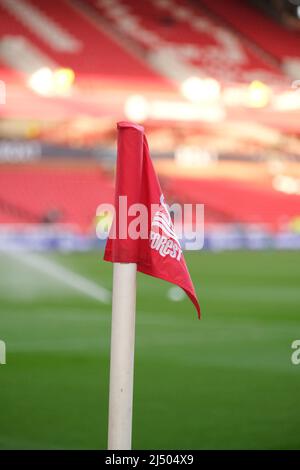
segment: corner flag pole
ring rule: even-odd
[[[109,407],[108,442],[108,450],[131,450],[132,421],[133,389],[134,361],[135,327],[136,285],[136,275],[137,265],[134,263],[113,263],[113,287],[111,341],[110,364]]]
[[[174,283],[183,289],[194,304],[200,318],[200,309],[196,294],[178,241],[173,235],[174,230],[150,156],[147,140],[142,126],[128,122],[118,122],[118,134],[114,222],[107,240],[104,256],[104,260],[113,263],[113,289],[110,368],[108,450],[131,450],[133,388],[135,328],[136,276],[137,271]],[[135,236],[136,220],[133,213],[141,205],[147,209],[147,238]],[[163,248],[168,250],[162,254],[151,244],[152,222],[155,218],[152,213],[153,204],[161,209],[156,213],[160,223],[153,223],[154,233],[160,243],[164,240]],[[130,215],[128,209],[134,209]],[[150,216],[151,224],[149,228]]]

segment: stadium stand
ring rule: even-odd
[[[252,47],[239,36],[225,27],[216,18],[206,14],[200,6],[176,0],[161,0],[137,2],[130,0],[108,2],[107,0],[88,0],[89,4],[98,12],[99,18],[104,19],[119,32],[144,48],[148,61],[161,73],[169,77],[181,79],[185,74],[190,75],[192,71],[217,78],[224,82],[247,81],[260,78],[270,82],[282,81],[283,75],[278,66],[274,61],[269,60]],[[227,1],[224,5],[226,9]],[[176,52],[174,57],[174,47]]]
[[[295,30],[289,30],[247,2],[241,2],[238,0],[228,0],[225,2],[212,2],[208,0],[202,0],[201,3],[205,5],[208,9],[220,18],[229,26],[266,52],[275,59],[279,63],[284,65],[285,61],[293,59],[299,61],[300,39],[299,31]]]
[[[0,174],[0,223],[33,223],[44,222],[51,211],[57,211],[59,222],[76,224],[83,232],[91,229],[97,206],[101,203],[113,203],[114,186],[113,177],[97,167],[80,167],[46,166],[36,165],[32,166],[20,165],[16,167],[4,166]],[[296,195],[289,195],[276,191],[267,185],[258,185],[252,182],[221,178],[204,179],[184,178],[175,176],[162,179],[163,187],[167,200],[185,203],[205,203],[205,221],[209,224],[229,222],[234,223],[255,223],[267,225],[275,231],[280,229],[292,219],[300,214],[300,198]]]
[[[102,77],[117,77],[141,79],[147,81],[159,81],[163,79],[138,58],[126,50],[114,40],[97,27],[69,3],[61,1],[58,9],[56,2],[30,0],[21,0],[17,2],[2,0],[0,4],[0,57],[1,63],[11,68],[11,63],[5,62],[5,54],[1,53],[8,38],[23,38],[51,61],[62,67],[71,67],[77,76]]]
[[[287,225],[293,217],[299,216],[300,212],[300,198],[296,195],[290,195],[279,192],[266,185],[259,186],[254,183],[230,179],[193,179],[174,177],[168,181],[168,191],[176,192],[178,199],[184,202],[197,203],[201,203],[205,204],[205,217],[206,223],[221,222],[246,223],[255,223],[267,225],[275,231],[280,229]]]
[[[0,223],[34,223],[43,222],[49,211],[55,210],[60,213],[60,222],[76,224],[85,231],[90,229],[95,215],[95,208],[102,202],[109,203],[113,201],[113,182],[111,178],[107,177],[101,169],[95,168],[48,167],[20,165],[16,167],[2,167],[0,174]]]
[[[98,80],[105,78],[111,84],[117,81],[122,88],[126,79],[165,85],[166,77],[180,80],[194,72],[219,79],[220,83],[229,82],[250,84],[253,79],[282,84],[287,78],[280,68],[287,57],[299,57],[300,40],[293,31],[288,31],[247,4],[231,0],[224,2],[188,2],[181,0],[158,0],[138,2],[131,0],[85,0],[61,1],[57,9],[57,3],[44,0],[0,0],[0,65],[28,74],[42,66],[69,67],[74,70],[76,77],[94,77]],[[0,222],[7,223],[45,221],[52,210],[59,211],[61,222],[77,224],[82,230],[89,230],[95,214],[95,209],[99,203],[113,201],[113,180],[98,166],[83,168],[56,166],[20,166],[2,166],[0,176]],[[259,186],[242,180],[217,177],[206,178],[194,179],[168,175],[165,182],[166,197],[183,202],[200,202],[206,204],[206,220],[212,223],[225,222],[266,223],[277,229],[289,219],[300,214],[299,196],[285,194],[275,190],[268,184]],[[113,133],[112,127],[119,116],[119,108],[111,97],[98,102],[89,88],[83,102],[75,92],[71,100],[45,99],[38,95],[32,100],[33,93],[23,84],[23,88],[10,91],[10,100],[4,111],[9,119],[28,118],[28,103],[30,103],[30,120],[42,114],[42,119],[56,118],[62,127],[61,134],[67,134],[67,119],[77,116],[102,118],[104,131]],[[293,122],[298,127],[297,114],[295,120],[283,118],[280,110],[276,115],[284,131],[294,129]],[[80,125],[91,132],[95,129],[94,143],[100,140],[98,123],[83,120]],[[40,131],[39,137],[58,139],[59,126]],[[242,130],[238,126],[239,115],[229,109],[227,116],[236,126],[233,131],[240,135]],[[275,115],[268,107],[260,112],[260,119],[272,119]],[[206,133],[200,122],[195,122],[195,136]],[[246,109],[245,114],[249,122],[256,120],[253,109]],[[229,140],[228,131],[222,129],[224,140]],[[72,136],[78,132],[75,122]],[[275,145],[279,145],[282,140],[275,138]],[[164,129],[172,126],[166,120]],[[173,145],[180,144],[180,135]],[[281,39],[276,41],[271,40],[275,36]],[[216,132],[212,125],[211,132]]]

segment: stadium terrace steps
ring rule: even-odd
[[[77,77],[104,79],[113,77],[131,80],[136,80],[159,83],[165,81],[160,76],[138,58],[123,48],[121,44],[110,37],[85,16],[81,11],[69,2],[60,2],[58,9],[56,2],[43,2],[39,0],[28,0],[20,2],[25,9],[20,11],[12,7],[17,3],[4,0],[0,2],[0,36],[3,40],[7,36],[23,37],[50,60],[59,66],[73,69]],[[43,18],[43,23],[36,24],[38,19]],[[41,32],[41,24],[46,25],[45,29]],[[30,17],[29,12],[34,11],[34,15]],[[51,37],[51,30],[56,38]],[[25,10],[26,18],[22,15]],[[8,69],[12,67],[8,65]]]
[[[288,224],[295,217],[299,217],[300,213],[300,197],[297,195],[290,195],[276,191],[271,187],[267,185],[256,185],[255,183],[249,182],[225,179],[201,179],[179,178],[175,177],[168,181],[168,191],[177,196],[177,201],[188,203],[201,203],[205,205],[205,218],[206,222],[221,221],[226,221],[246,223],[254,223],[265,224],[276,230]],[[219,216],[218,220],[214,220],[215,214]],[[209,214],[209,220],[206,219],[206,214]]]
[[[213,2],[209,0],[201,0],[201,3],[205,5],[209,10],[223,19],[226,23],[232,27],[246,38],[274,57],[278,61],[282,63],[289,58],[299,59],[300,41],[299,31],[295,31],[289,30],[272,19],[256,8],[252,6],[247,2],[242,2],[238,0],[226,0],[226,2]]]
[[[76,224],[84,231],[92,229],[97,207],[101,203],[113,203],[114,197],[114,186],[113,177],[104,173],[99,167],[81,168],[74,167],[38,166],[6,166],[1,169],[0,176],[0,223],[26,222],[31,223],[45,220],[51,211],[58,211],[58,222]],[[167,202],[194,203],[200,203],[205,204],[205,222],[210,223],[237,222],[246,223],[264,223],[275,229],[289,223],[291,219],[300,215],[300,197],[296,195],[289,195],[274,190],[267,183],[259,185],[252,182],[239,181],[223,178],[196,179],[179,177],[163,177],[163,188]]]
[[[73,36],[66,31],[64,27],[51,19],[40,10],[40,5],[35,6],[27,0],[1,0],[1,3],[14,17],[28,28],[37,36],[46,42],[55,50],[65,52],[73,52],[79,50],[81,47],[81,43]]]
[[[97,206],[102,202],[112,203],[114,191],[112,180],[103,173],[99,168],[93,169],[86,169],[50,167],[30,167],[14,168],[1,168],[0,179],[0,201],[6,201],[2,208],[0,203],[0,222],[4,223],[13,222],[42,222],[50,211],[57,211],[59,222],[76,224],[83,230],[91,230],[96,213]]]
[[[4,63],[12,69],[26,74],[30,74],[43,67],[56,68],[59,66],[50,59],[51,58],[43,53],[34,45],[23,36],[8,36],[8,35],[0,39],[0,57],[3,63]]]
[[[137,2],[133,0],[127,0],[110,2],[106,0],[88,0],[89,4],[116,30],[125,37],[140,45],[145,51],[145,59],[158,71],[169,78],[181,80],[191,75],[201,73],[224,81],[235,82],[239,81],[248,82],[257,79],[278,83],[284,79],[284,75],[275,62],[267,59],[231,30],[227,28],[217,19],[208,15],[198,5],[178,0],[161,0]]]
[[[109,2],[105,0],[91,0],[71,2],[60,2],[58,9],[57,3],[38,0],[25,0],[17,1],[1,0],[0,5],[0,36],[3,42],[9,36],[11,41],[15,37],[25,37],[24,45],[29,44],[50,62],[58,66],[72,68],[77,77],[134,80],[166,86],[166,78],[180,81],[186,77],[200,72],[226,82],[247,82],[259,78],[267,82],[282,83],[285,77],[279,66],[256,48],[249,46],[249,41],[270,52],[275,58],[280,59],[288,54],[292,58],[298,56],[299,46],[299,39],[295,37],[293,32],[285,31],[266,17],[250,8],[239,4],[239,15],[236,14],[237,2],[212,2],[211,9],[215,14],[211,17],[201,6],[179,0],[153,1],[138,2],[131,0]],[[245,41],[240,35],[224,26],[225,13],[222,8],[236,13],[231,18],[231,26],[249,40]],[[241,15],[249,15],[256,24],[263,24],[259,30],[255,29],[255,37],[250,37],[250,27]],[[274,45],[273,36],[279,34],[283,39]],[[2,58],[8,69],[14,69],[15,65],[7,62]],[[221,22],[216,18],[216,13],[223,18]],[[92,14],[87,14],[88,8]],[[136,53],[137,48],[141,54]]]

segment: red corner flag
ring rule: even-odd
[[[179,242],[176,236],[171,218],[164,200],[160,185],[151,160],[147,141],[143,127],[129,122],[118,122],[118,151],[115,198],[115,217],[106,246],[104,257],[106,261],[121,263],[136,263],[138,271],[174,283],[184,290],[195,306],[200,319],[200,309],[196,294],[189,274]],[[139,225],[139,236],[136,236],[136,229]],[[144,206],[147,210],[143,212]]]

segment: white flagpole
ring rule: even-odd
[[[135,263],[114,263],[113,268],[113,288],[112,311],[111,343],[110,364],[109,412],[108,435],[108,450],[131,450],[132,419],[133,389],[134,361],[135,329],[136,285],[136,273],[137,267]]]

